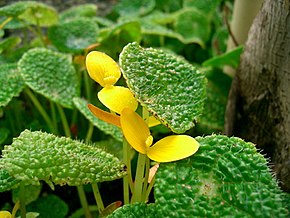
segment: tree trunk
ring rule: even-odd
[[[290,191],[290,87],[290,0],[265,0],[262,7],[253,24],[250,30],[243,54],[241,58],[241,63],[236,76],[233,81],[226,112],[225,133],[228,135],[235,135],[256,143],[258,147],[263,149],[272,159],[277,177],[281,182],[281,186],[285,191]]]

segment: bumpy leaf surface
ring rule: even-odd
[[[53,188],[53,183],[62,185],[67,184],[73,186],[89,183],[113,180],[122,177],[125,173],[123,164],[115,157],[98,148],[91,146],[63,137],[57,137],[53,135],[37,131],[33,132],[26,130],[21,133],[19,137],[14,139],[12,145],[6,146],[3,151],[3,157],[0,159],[2,164],[10,175],[21,181],[26,185],[39,185],[39,181],[42,180],[46,182]]]
[[[90,121],[92,122],[94,126],[95,126],[107,134],[111,135],[112,136],[119,141],[122,141],[123,136],[121,130],[117,127],[107,123],[101,120],[94,116],[87,106],[88,102],[85,100],[81,98],[74,98],[73,100],[75,105],[80,112]]]
[[[7,170],[3,169],[0,168],[0,192],[8,191],[15,188],[19,186],[20,182],[21,181],[14,178],[15,177],[10,176]]]
[[[11,100],[14,96],[18,96],[23,89],[25,85],[25,84],[18,70],[17,69],[17,64],[4,64],[0,66],[0,107],[2,106],[6,106]]]
[[[53,101],[60,104],[65,107],[73,108],[73,104],[72,99],[79,96],[79,90],[78,79],[74,68],[71,61],[71,57],[63,54],[46,49],[42,48],[34,48],[25,53],[22,57],[18,63],[18,68],[25,82],[30,88],[39,93],[43,95]]]
[[[144,49],[135,43],[131,43],[124,48],[120,56],[120,64],[125,78],[129,87],[139,102],[173,131],[173,132],[180,133],[184,132],[194,126],[194,121],[201,115],[206,94],[205,92],[206,86],[206,82],[204,74],[183,59],[172,54],[166,53],[162,51],[151,48]]]
[[[77,18],[67,21],[51,27],[48,32],[48,37],[52,42],[59,50],[63,52],[80,53],[87,47],[92,44],[96,43],[98,34],[98,25],[92,19],[86,18]]]
[[[115,211],[110,217],[133,217],[134,211],[142,210],[144,214],[136,217],[244,217],[263,217],[268,218],[277,217],[286,218],[288,214],[283,204],[283,195],[279,188],[268,167],[266,159],[260,154],[256,150],[255,146],[251,143],[247,143],[238,138],[229,138],[225,136],[217,135],[196,138],[200,144],[200,149],[196,154],[189,158],[179,161],[167,164],[161,164],[158,170],[154,191],[155,203],[147,205],[147,210],[144,204],[126,206]]]

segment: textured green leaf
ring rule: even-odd
[[[92,19],[86,18],[79,18],[64,22],[50,28],[49,27],[48,36],[52,43],[57,47],[59,51],[66,52],[77,53],[81,53],[85,48],[94,43],[96,43],[98,34],[98,25]]]
[[[279,188],[268,167],[266,159],[260,154],[256,150],[255,146],[251,143],[247,143],[238,138],[230,138],[220,135],[213,135],[206,137],[198,137],[197,139],[200,143],[200,149],[196,154],[189,158],[179,161],[167,164],[161,164],[158,170],[154,191],[155,203],[149,204],[146,209],[145,204],[130,205],[125,206],[115,211],[110,217],[116,217],[120,218],[125,217],[158,217],[234,217],[260,217],[267,218],[278,217],[285,218],[289,215],[283,205],[284,195]],[[134,212],[137,212],[138,216],[133,216]],[[144,212],[138,212],[139,209]]]
[[[81,4],[83,5],[74,6],[60,13],[60,21],[65,21],[82,17],[89,18],[93,18],[96,16],[97,10],[97,5],[95,4]]]
[[[182,10],[178,12],[178,16],[174,25],[174,30],[183,36],[183,40],[182,41],[187,44],[188,43],[196,43],[205,48],[205,44],[208,39],[209,39],[210,33],[210,22],[207,16],[199,11],[193,8],[189,8],[189,9]]]
[[[8,171],[4,169],[0,168],[0,192],[10,191],[8,190],[10,190],[18,187],[20,183],[20,180],[18,180],[15,178],[9,175]]]
[[[23,80],[20,75],[19,71],[17,69],[17,65],[15,64],[4,64],[0,65],[0,88],[1,86],[0,93],[0,107],[5,106],[11,101],[13,97],[18,96],[23,89],[25,85]]]
[[[49,194],[51,195],[44,196],[40,198],[36,201],[27,206],[27,211],[32,211],[37,212],[40,214],[39,217],[44,218],[65,218],[69,210],[68,205],[59,197],[55,195]]]
[[[184,132],[194,126],[194,122],[202,113],[205,96],[206,82],[204,74],[183,59],[172,54],[151,48],[145,49],[135,43],[131,43],[124,48],[120,56],[120,64],[125,78],[129,87],[139,102],[158,118],[174,132],[179,133]]]
[[[31,24],[42,26],[44,27],[53,25],[53,24],[57,23],[58,19],[58,15],[56,10],[53,8],[45,4],[33,1],[21,1],[23,2],[18,2],[8,5],[4,7],[0,8],[0,15],[8,17],[18,17],[16,18],[22,20]]]
[[[60,104],[65,107],[73,108],[72,98],[79,96],[79,90],[78,79],[74,68],[70,56],[55,52],[47,49],[41,48],[36,48],[30,50],[24,54],[18,63],[18,67],[25,82],[31,89]]]
[[[9,173],[17,179],[22,181],[26,185],[38,185],[41,179],[53,187],[52,183],[62,185],[67,184],[73,186],[96,182],[112,180],[122,177],[125,173],[123,164],[115,157],[98,148],[91,146],[63,137],[57,137],[53,135],[37,131],[33,132],[26,130],[21,133],[19,137],[14,139],[12,145],[4,147],[3,153],[3,157],[0,159],[2,164]]]
[[[216,56],[210,59],[205,61],[202,65],[206,67],[208,66],[217,67],[222,67],[226,65],[231,66],[235,68],[237,68],[240,62],[240,56],[243,50],[243,46],[240,46],[236,48],[223,54],[219,56]]]
[[[121,130],[117,127],[107,123],[101,120],[94,116],[87,106],[88,102],[84,99],[80,98],[74,98],[73,101],[76,107],[89,121],[93,123],[94,127],[95,126],[107,134],[111,135],[112,136],[117,140],[119,141],[123,141],[123,138]]]
[[[28,186],[19,187],[16,189],[12,190],[12,199],[14,203],[15,203],[20,200],[20,195],[24,195],[25,197],[25,204],[27,205],[34,201],[39,197],[42,187],[42,185],[38,186],[34,186],[30,185]]]
[[[153,10],[155,6],[155,0],[120,0],[118,4],[115,5],[114,9],[122,16],[137,16],[146,14]]]
[[[0,42],[0,54],[7,49],[10,49],[14,47],[20,43],[21,42],[21,38],[13,36],[12,37],[6,38],[1,41]]]

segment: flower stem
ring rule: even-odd
[[[123,190],[124,200],[124,204],[129,204],[130,202],[130,189],[132,192],[133,188],[133,185],[131,169],[131,165],[130,150],[130,146],[124,137],[123,142],[123,159],[127,168],[127,174],[124,178],[123,176]]]
[[[71,137],[71,134],[68,122],[66,116],[62,107],[58,104],[56,104],[58,110],[60,115],[64,130],[65,134],[67,137]]]
[[[94,130],[94,127],[92,123],[90,121],[86,136],[85,141],[87,143],[90,141]]]
[[[147,191],[148,181],[150,170],[150,160],[146,155],[145,166],[145,171],[144,182],[143,186],[142,201],[146,202],[147,200],[146,193]]]
[[[93,183],[92,186],[94,195],[97,205],[100,215],[101,213],[104,209],[104,205],[99,191],[98,185],[97,183]]]
[[[144,172],[146,160],[146,155],[139,153],[138,156],[137,168],[135,178],[134,189],[132,199],[132,203],[139,202],[143,201],[142,200],[143,184],[144,176]]]
[[[85,194],[84,190],[82,185],[78,186],[77,185],[77,189],[81,204],[84,211],[85,217],[88,218],[92,218],[92,216],[90,212],[87,200]]]
[[[25,189],[23,184],[21,182],[20,187],[20,196],[19,194],[20,202],[20,210],[21,218],[26,218],[26,214],[25,199]]]
[[[54,125],[50,118],[44,109],[41,104],[35,96],[30,90],[30,89],[27,88],[24,90],[25,92],[31,100],[34,105],[36,108],[40,113],[48,125],[52,133],[56,133],[56,131],[54,127]]]

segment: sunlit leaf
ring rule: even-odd
[[[194,122],[202,113],[205,96],[206,82],[204,74],[183,59],[170,53],[151,48],[145,49],[135,43],[131,43],[124,48],[120,56],[120,64],[125,78],[129,87],[138,101],[164,124],[168,126],[173,132],[182,133],[194,126]]]

